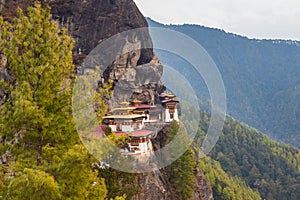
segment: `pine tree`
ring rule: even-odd
[[[43,159],[43,149],[45,145],[56,146],[63,148],[73,145],[78,138],[75,131],[72,123],[71,106],[71,93],[72,73],[74,69],[72,58],[73,39],[67,35],[66,29],[60,29],[57,22],[50,20],[50,8],[46,6],[43,10],[40,4],[36,4],[35,7],[28,8],[28,17],[19,8],[17,16],[10,26],[0,18],[1,31],[1,39],[0,48],[8,58],[8,70],[15,80],[13,84],[1,82],[2,88],[9,96],[7,101],[0,108],[1,115],[0,120],[0,125],[2,136],[10,147],[14,142],[14,155],[19,155],[17,159],[27,159],[36,160],[36,165],[42,165]]]
[[[51,175],[41,170],[25,168],[22,172],[18,172],[18,173],[14,179],[9,185],[6,189],[5,194],[3,197],[5,199],[42,199],[46,200],[61,199],[61,194],[59,190],[59,186]]]
[[[17,17],[11,24],[5,21],[0,16],[0,49],[8,58],[7,70],[14,79],[9,82],[0,81],[0,87],[7,96],[7,101],[0,106],[0,156],[5,154],[7,159],[6,165],[1,165],[0,172],[0,198],[7,199],[105,199],[107,192],[104,180],[98,175],[98,171],[93,168],[93,163],[97,162],[81,144],[73,123],[71,97],[75,77],[73,77],[74,67],[72,60],[73,39],[68,35],[66,29],[60,29],[58,23],[50,20],[50,10],[48,6],[43,7],[38,3],[33,7],[29,7],[26,16],[19,8]],[[120,200],[125,199],[126,195],[115,197]],[[102,89],[107,93],[103,95],[109,94],[108,87]],[[104,109],[104,105],[100,105],[99,109]]]
[[[106,187],[103,179],[98,177],[98,172],[91,167],[91,163],[97,163],[96,159],[89,155],[85,147],[81,145],[76,145],[72,148],[71,148],[60,157],[55,157],[53,160],[54,163],[49,170],[54,177],[60,187],[60,191],[64,199],[75,199],[82,200],[84,199],[91,200],[95,199],[100,200],[105,198],[107,193]]]
[[[196,169],[196,164],[194,160],[194,156],[193,151],[189,148],[180,158],[170,165],[170,166],[166,167],[166,171],[169,177],[169,179],[172,185],[175,189],[179,196],[179,199],[184,200],[189,198],[192,197],[195,182],[194,178],[194,174]]]
[[[8,161],[6,172],[0,175],[1,196],[5,199],[46,199],[104,199],[107,193],[104,180],[98,178],[98,174],[92,170],[92,161],[87,153],[79,143],[79,139],[72,122],[71,95],[74,67],[72,60],[73,39],[68,35],[66,29],[60,29],[57,22],[50,20],[50,7],[43,8],[39,3],[33,7],[29,7],[26,15],[19,9],[18,14],[14,21],[10,24],[6,22],[0,17],[0,27],[1,33],[0,48],[8,58],[7,69],[15,81],[7,83],[1,80],[1,89],[8,95],[8,99],[0,108],[1,151],[1,155],[6,153],[12,157],[10,162]],[[68,182],[74,185],[69,187]]]

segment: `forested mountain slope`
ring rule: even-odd
[[[239,120],[244,122],[260,130],[275,139],[300,147],[300,42],[294,41],[272,40],[262,40],[250,39],[238,35],[227,33],[221,30],[209,28],[197,25],[164,25],[148,19],[149,27],[161,27],[170,29],[181,32],[192,38],[204,47],[204,49],[208,52],[215,62],[222,76],[226,90],[228,114]],[[204,102],[209,96],[206,87],[202,79],[197,77],[193,70],[192,66],[184,60],[177,56],[157,50],[156,52],[160,59],[163,63],[173,67],[187,77],[190,82]]]
[[[238,121],[231,118],[226,119],[223,131],[217,144],[209,155],[213,160],[218,161],[222,169],[224,169],[230,176],[239,177],[246,181],[247,185],[254,189],[259,191],[262,198],[270,200],[274,199],[289,200],[293,199],[296,200],[300,198],[300,152],[297,148],[281,143],[273,141],[255,129],[243,124]],[[205,113],[201,113],[202,119],[199,131],[198,129],[199,136],[195,146],[200,146],[208,126],[209,122],[209,116]],[[207,172],[205,166],[209,161],[213,166],[217,166],[214,162],[204,159],[202,167],[209,181],[215,176],[210,168]],[[211,181],[212,186],[213,185],[219,182],[224,179]],[[216,188],[213,187],[215,193]]]

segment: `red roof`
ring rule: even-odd
[[[163,103],[171,102],[178,103],[180,102],[175,100],[169,99],[167,100],[160,101]]]
[[[152,105],[142,104],[141,105],[134,107],[137,109],[141,108],[144,109],[149,109],[153,107]]]
[[[103,125],[96,127],[92,133],[94,135],[99,138],[102,138],[104,135],[104,130],[108,127],[106,125]]]
[[[133,137],[145,137],[153,133],[153,131],[151,130],[141,129],[143,130],[138,130],[131,132],[116,132],[116,134],[120,136],[121,135],[126,134]]]
[[[143,130],[138,130],[131,132],[116,132],[116,135],[120,136],[121,135],[126,134],[133,137],[145,137],[153,133],[153,131],[151,130],[141,129]],[[99,138],[105,137],[104,136],[104,130],[108,127],[104,125],[101,126],[99,126],[94,129],[95,130],[91,132],[93,135]]]
[[[162,93],[158,96],[163,97],[167,97],[169,95],[165,93]]]

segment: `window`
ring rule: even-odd
[[[116,130],[118,131],[122,131],[122,125],[120,124],[116,124]]]
[[[173,119],[174,117],[174,113],[170,113],[170,118]]]

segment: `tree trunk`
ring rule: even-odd
[[[37,153],[38,153],[37,158],[37,164],[38,166],[42,165],[42,157],[43,143],[43,136],[39,136],[38,142],[38,146]]]

